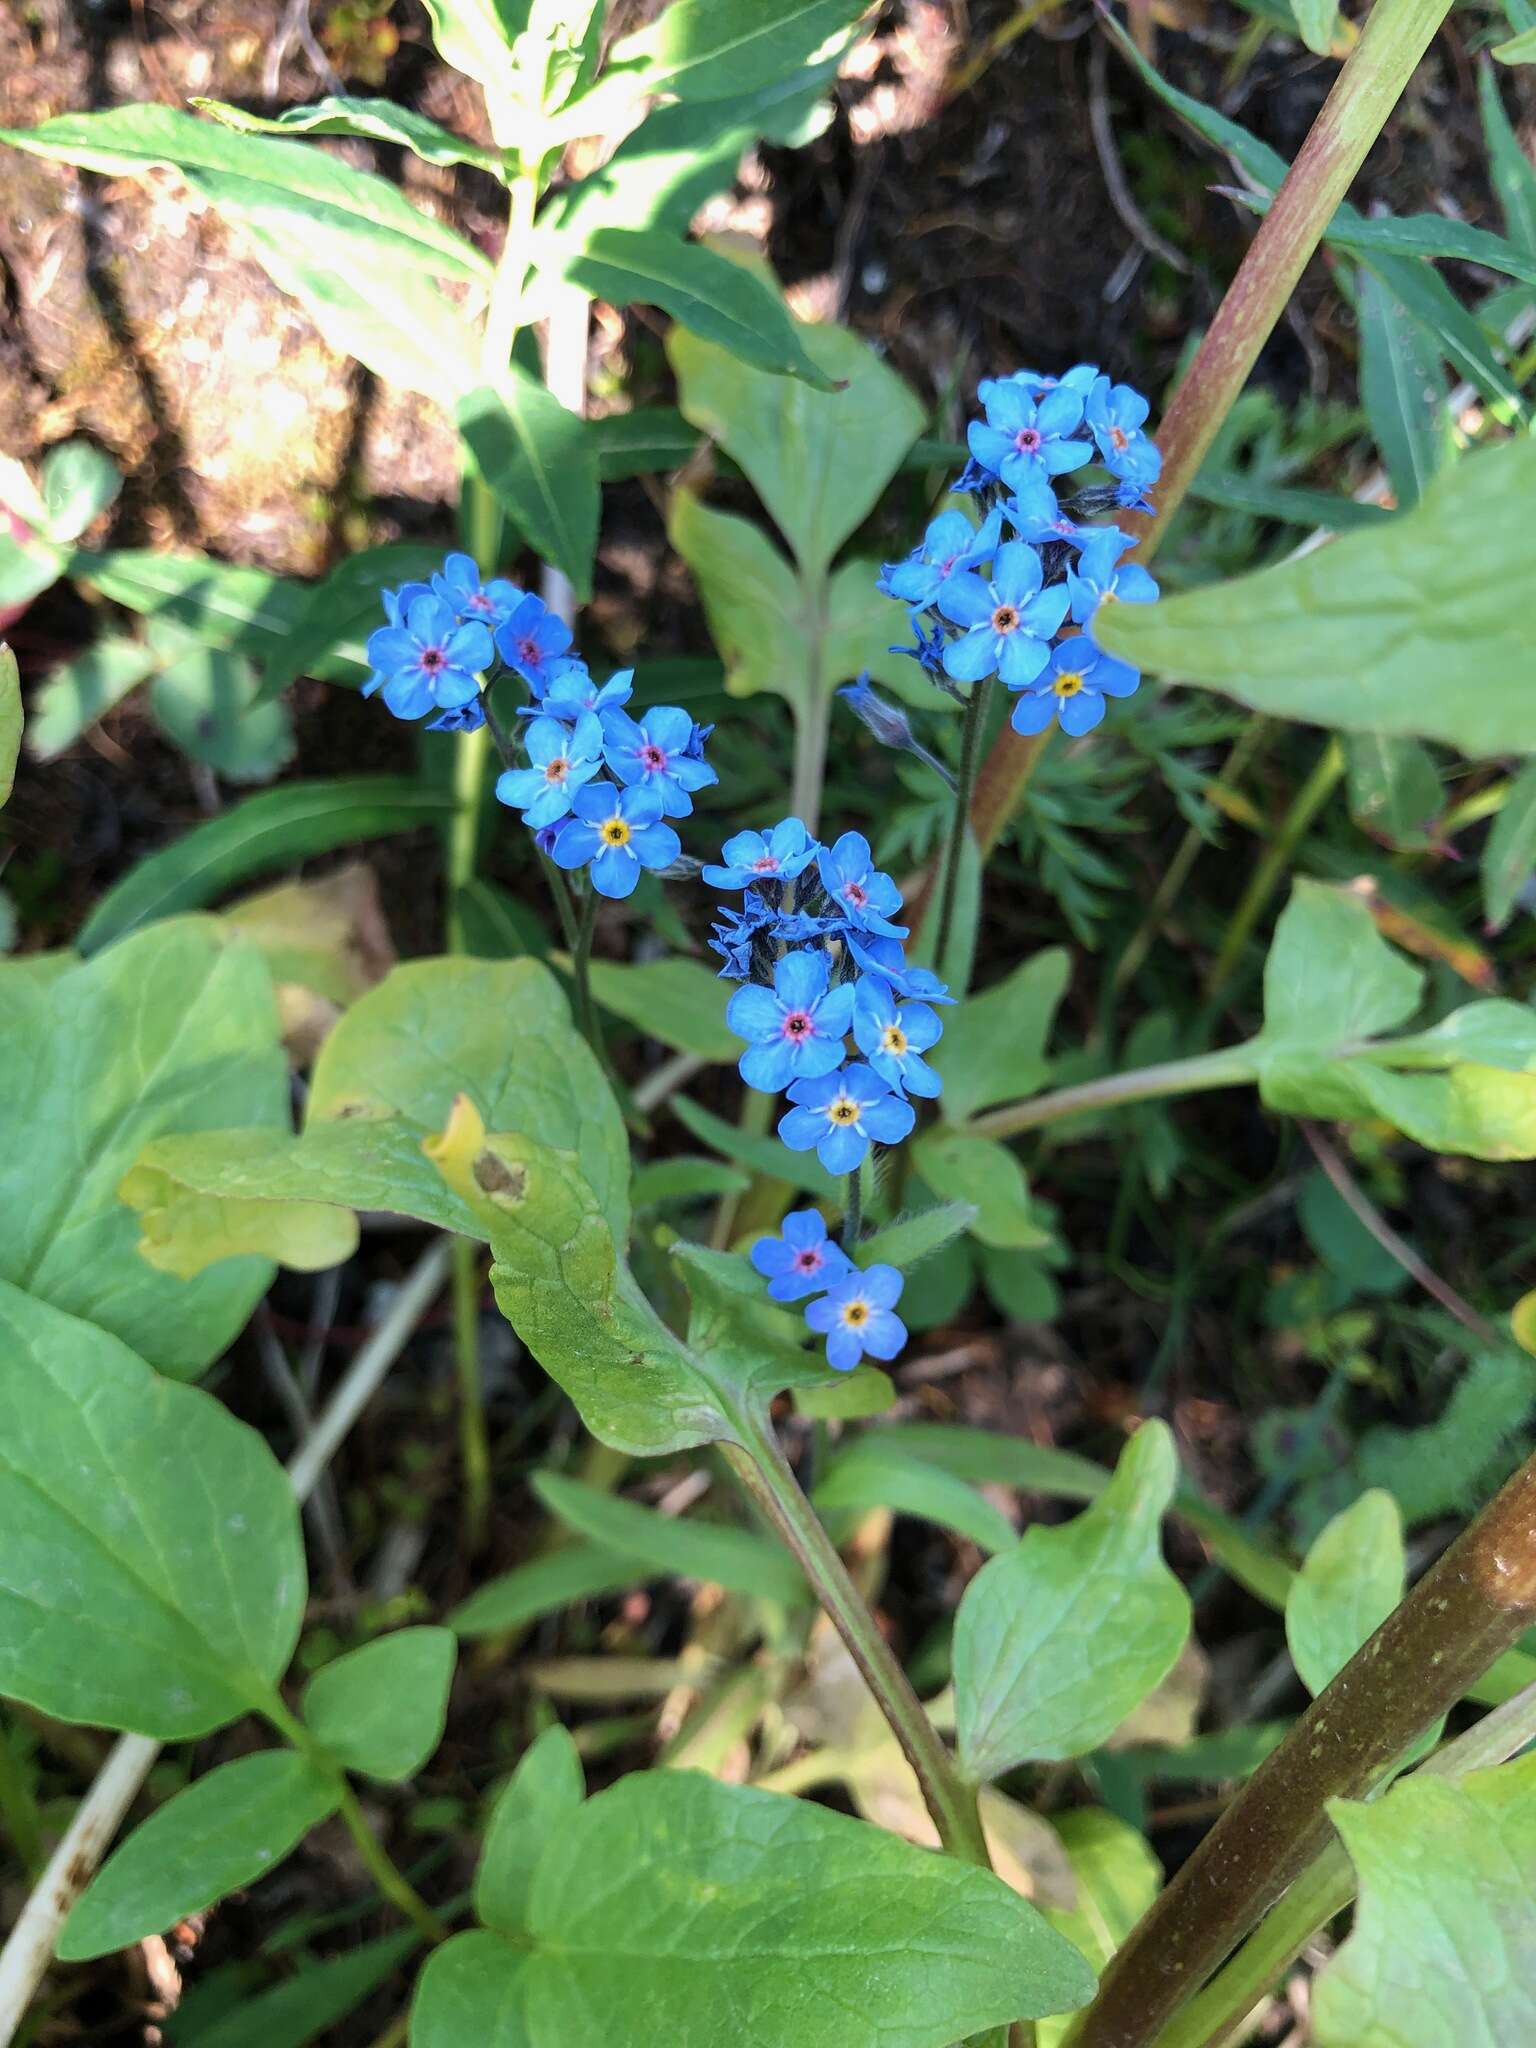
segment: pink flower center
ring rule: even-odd
[[[420,661],[421,668],[429,674],[439,673],[448,665],[444,650],[438,647],[429,647],[422,650]]]
[[[531,666],[538,666],[541,660],[541,650],[536,640],[525,637],[516,643],[517,657],[519,661]]]
[[[796,1043],[802,1042],[813,1035],[813,1021],[809,1013],[803,1010],[797,1010],[787,1013],[783,1020],[781,1028],[784,1037]]]
[[[778,859],[770,854],[766,854],[757,858],[750,864],[752,873],[767,874],[777,873],[779,869]]]
[[[821,1252],[815,1248],[801,1249],[795,1256],[794,1265],[798,1271],[809,1274],[818,1271],[822,1263]]]
[[[1014,437],[1014,446],[1019,453],[1028,455],[1037,453],[1043,442],[1043,437],[1036,428],[1027,427],[1019,430]]]
[[[652,771],[657,771],[665,768],[667,764],[667,755],[661,748],[653,743],[647,743],[641,747],[639,756],[643,766]]]
[[[868,893],[858,881],[849,881],[843,887],[841,892],[844,899],[854,908],[863,908],[868,903]]]
[[[467,602],[467,608],[483,615],[489,615],[495,612],[496,607],[494,601],[483,591],[478,591],[470,596]]]

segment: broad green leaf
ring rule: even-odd
[[[449,1625],[461,1636],[474,1637],[516,1631],[529,1622],[583,1600],[627,1590],[644,1580],[644,1569],[630,1559],[595,1546],[571,1545],[529,1562],[491,1580],[479,1588],[447,1617]]]
[[[610,62],[616,67],[643,66],[638,79],[644,91],[669,93],[683,101],[717,101],[757,90],[787,76],[815,56],[862,12],[861,0],[674,0],[651,25],[621,40],[613,49]]]
[[[469,2042],[480,2048],[533,2048],[523,2009],[523,1972],[519,1954],[505,1941],[483,1929],[455,1936],[432,1953],[419,1976],[410,2012],[409,2048],[462,2048]]]
[[[382,595],[385,588],[427,579],[442,566],[443,550],[405,541],[366,549],[346,558],[316,584],[302,587],[304,601],[284,641],[263,660],[263,695],[273,694],[302,674],[323,673],[335,679],[362,683],[371,672],[366,656],[366,642],[371,632],[386,623]]]
[[[1439,1069],[1465,1060],[1518,1072],[1536,1071],[1536,1010],[1529,1004],[1495,998],[1474,1002],[1453,1011],[1429,1029],[1393,1040],[1383,1049],[1394,1067]]]
[[[474,469],[503,506],[518,533],[546,561],[564,571],[582,602],[591,597],[600,498],[595,447],[585,423],[562,406],[543,385],[513,362],[499,391],[484,386],[471,392],[457,407],[458,425]]]
[[[304,1690],[302,1715],[313,1736],[345,1769],[386,1781],[405,1781],[422,1768],[441,1742],[456,1657],[456,1640],[447,1628],[420,1626],[402,1629],[341,1655],[315,1673]]]
[[[474,1899],[476,1915],[487,1928],[510,1935],[521,1934],[526,1923],[534,1874],[546,1848],[570,1823],[586,1796],[581,1758],[569,1733],[557,1723],[545,1729],[526,1751],[493,1808],[475,1878]]]
[[[1403,1596],[1406,1569],[1401,1515],[1393,1496],[1377,1488],[1362,1495],[1351,1507],[1333,1518],[1315,1539],[1291,1588],[1285,1608],[1286,1638],[1296,1669],[1314,1696],[1323,1690],[1399,1604]]]
[[[1536,172],[1516,134],[1503,103],[1498,77],[1489,61],[1479,63],[1479,102],[1489,166],[1489,175],[1499,202],[1505,229],[1509,238],[1528,253],[1536,256]]]
[[[691,1298],[686,1344],[706,1375],[719,1390],[722,1406],[732,1412],[743,1399],[762,1409],[782,1390],[822,1389],[833,1374],[819,1349],[809,1352],[801,1349],[807,1330],[796,1310],[768,1300],[761,1279],[746,1257],[679,1240],[670,1251],[681,1270]],[[845,1378],[852,1382],[884,1378],[863,1365]]]
[[[800,379],[777,378],[744,364],[716,344],[676,328],[667,341],[683,414],[715,441],[743,468],[807,576],[823,576],[838,548],[870,512],[923,426],[923,410],[910,390],[863,340],[836,325],[802,326],[801,343],[821,371],[841,388],[817,391]]]
[[[913,1162],[925,1182],[939,1197],[973,1204],[977,1212],[971,1233],[983,1243],[1005,1248],[1037,1249],[1049,1243],[1051,1238],[1031,1212],[1027,1179],[1017,1158],[1002,1142],[941,1125],[924,1133],[914,1144]]]
[[[1536,1755],[1456,1780],[1417,1774],[1401,1780],[1373,1804],[1330,1801],[1329,1812],[1356,1869],[1360,1895],[1352,1932],[1313,1988],[1313,2026],[1320,2048],[1511,2048],[1536,2034]]]
[[[696,1137],[722,1155],[769,1179],[782,1181],[821,1200],[840,1204],[843,1193],[838,1183],[822,1169],[812,1154],[792,1154],[778,1139],[767,1135],[760,1135],[719,1118],[688,1097],[674,1095],[669,1105],[674,1116]]]
[[[809,356],[800,339],[801,330],[777,292],[756,273],[700,244],[689,243],[665,229],[601,227],[590,230],[580,245],[571,248],[560,238],[539,243],[535,257],[543,269],[562,276],[588,294],[617,307],[640,304],[658,307],[695,334],[724,348],[734,357],[765,372],[802,378],[821,391],[833,390],[833,381]]]
[[[8,800],[12,790],[23,730],[23,714],[17,662],[9,647],[0,641],[0,806]]]
[[[906,1271],[974,1227],[977,1211],[972,1203],[952,1202],[901,1217],[859,1241],[855,1256],[857,1265],[866,1268],[875,1263],[888,1263]]]
[[[199,1736],[269,1700],[294,1648],[306,1599],[306,1579],[297,1508],[285,1474],[260,1437],[209,1395],[160,1377],[114,1337],[0,1281],[0,1520],[8,1533],[0,1566],[0,1690],[52,1716],[173,1740]]]
[[[76,942],[87,955],[153,921],[210,905],[247,879],[298,864],[314,855],[439,821],[454,807],[451,793],[433,790],[410,778],[368,775],[345,779],[296,782],[251,797],[179,837],[170,846],[138,863],[95,906]]]
[[[1536,531],[1522,513],[1536,491],[1536,440],[1522,438],[1467,456],[1440,477],[1417,508],[1376,531],[1345,536],[1313,554],[1225,584],[1168,597],[1155,606],[1120,606],[1095,630],[1106,647],[1139,665],[1220,691],[1266,713],[1340,728],[1442,739],[1472,757],[1536,750],[1536,697],[1523,687],[1524,627],[1509,594],[1536,574]],[[1470,557],[1460,542],[1473,520],[1488,533],[1485,543]]]
[[[1070,977],[1070,958],[1065,948],[1053,947],[1033,955],[992,987],[971,995],[955,1011],[944,1013],[945,1033],[932,1058],[945,1084],[940,1106],[946,1118],[959,1123],[994,1104],[1020,1099],[1036,1091],[1050,1074],[1045,1049],[1055,1014]]]
[[[815,643],[811,623],[803,617],[799,584],[791,565],[763,531],[744,517],[712,509],[687,486],[678,486],[670,496],[667,537],[694,574],[712,640],[725,665],[727,690],[740,697],[765,689],[785,697],[802,712],[827,690],[823,680],[819,693],[813,667]]]
[[[1432,843],[1431,827],[1444,805],[1439,769],[1431,753],[1418,741],[1376,733],[1350,734],[1345,742],[1350,810],[1357,825],[1395,849],[1424,849]]]
[[[76,439],[51,449],[43,462],[41,476],[42,498],[47,517],[45,530],[49,539],[62,544],[72,542],[118,497],[122,484],[121,472],[108,454],[90,440]]]
[[[865,672],[922,711],[948,710],[950,700],[936,694],[911,657],[900,650],[912,644],[911,622],[906,607],[877,589],[880,564],[862,557],[843,561],[830,575],[826,595],[826,621],[821,666],[823,687],[830,689]],[[951,976],[952,985],[960,990],[964,982]]]
[[[239,2001],[213,2018],[192,2023],[188,2005],[180,2008],[168,2038],[174,2048],[306,2048],[356,2009],[421,1945],[421,1935],[409,1929],[362,1944],[319,1962],[303,1961],[295,1972],[268,1990],[240,1995]]]
[[[213,1769],[164,1804],[111,1855],[68,1916],[57,1949],[63,1960],[80,1961],[108,1954],[166,1930],[277,1867],[309,1830],[336,1810],[343,1790],[340,1779],[320,1773],[306,1758],[288,1749],[254,1754]]]
[[[34,694],[27,734],[27,749],[34,759],[49,762],[67,750],[81,734],[152,673],[158,663],[154,651],[141,641],[107,634],[93,643],[78,656],[54,668]]]
[[[275,701],[262,702],[257,672],[243,656],[190,644],[155,677],[150,690],[151,710],[164,735],[192,759],[203,763],[231,783],[270,782],[293,757],[296,743],[287,707]]]
[[[1522,1160],[1536,1157],[1536,1075],[1466,1061],[1438,1074],[1392,1072],[1373,1061],[1361,1061],[1348,1076],[1366,1108],[1429,1149],[1491,1160]]]
[[[1526,764],[1510,786],[1506,802],[1496,816],[1482,854],[1480,870],[1483,908],[1488,929],[1497,932],[1507,924],[1519,897],[1536,870],[1536,759]]]
[[[328,1036],[314,1065],[304,1135],[218,1133],[193,1143],[153,1145],[140,1156],[123,1194],[138,1208],[157,1262],[192,1264],[217,1254],[220,1230],[267,1247],[279,1259],[313,1244],[317,1255],[302,1263],[329,1264],[317,1209],[332,1209],[330,1230],[353,1232],[353,1209],[386,1209],[470,1235],[486,1236],[481,1192],[444,1169],[467,1164],[486,1127],[526,1132],[531,1142],[571,1148],[571,1172],[584,1177],[583,1198],[603,1213],[612,1232],[627,1234],[628,1153],[620,1114],[589,1048],[574,1029],[564,997],[549,971],[532,961],[486,962],[455,957],[400,966],[349,1010]]]
[[[443,167],[467,162],[499,178],[503,175],[499,155],[449,131],[422,115],[387,99],[330,95],[310,105],[285,108],[276,118],[266,118],[213,99],[193,98],[191,104],[223,125],[245,133],[274,134],[326,134],[368,138],[401,145],[428,163]]]
[[[592,437],[597,448],[600,478],[604,483],[680,468],[699,447],[699,436],[673,407],[639,406],[628,412],[611,414],[592,423]]]
[[[66,551],[35,535],[25,540],[14,539],[8,531],[0,531],[0,606],[24,608],[37,596],[51,587],[64,571],[68,556]]]
[[[1365,902],[1351,890],[1298,877],[1277,925],[1264,972],[1264,1030],[1259,1044],[1283,1048],[1312,1045],[1335,1046],[1371,1038],[1404,1022],[1420,1004],[1424,977],[1379,935]]]
[[[1399,508],[1413,507],[1455,451],[1446,390],[1438,352],[1429,346],[1423,329],[1371,271],[1359,273],[1360,363],[1361,399]]]
[[[526,1930],[517,1946],[478,1944],[473,1968],[455,1972],[454,2032],[433,2013],[432,1972],[424,1979],[414,2021],[414,2048],[469,2040],[559,2048],[583,2038],[623,2040],[629,2048],[715,2048],[723,2015],[736,2015],[757,2048],[940,2048],[986,2027],[1082,2004],[1092,1990],[1092,1974],[1073,1948],[999,1878],[822,1807],[683,1771],[637,1773],[583,1803],[550,1836],[527,1893]]]
[[[505,94],[512,75],[512,45],[527,28],[530,11],[529,0],[424,0],[432,26],[433,42],[446,64],[492,90],[487,96],[492,103]]]
[[[95,587],[112,601],[145,616],[184,626],[203,644],[259,658],[271,658],[283,646],[309,601],[310,586],[250,566],[221,563],[206,557],[145,550],[117,550],[100,554],[77,549],[67,558],[70,575]]]
[[[1163,1872],[1157,1857],[1143,1835],[1114,1814],[1096,1807],[1079,1807],[1054,1817],[1052,1823],[1068,1858],[1078,1894],[1074,1907],[1041,1905],[1046,1920],[1077,1947],[1095,1969],[1101,1972],[1163,1887]],[[1038,2028],[1039,2048],[1056,2048],[1066,2031],[1067,2021],[1049,2019]]]
[[[138,1256],[138,1221],[117,1197],[118,1184],[143,1146],[163,1134],[245,1125],[273,1132],[287,1124],[288,1082],[270,981],[255,947],[231,941],[212,920],[186,920],[147,932],[42,982],[0,963],[0,1124],[7,1137],[0,1163],[0,1209],[8,1219],[0,1240],[0,1278],[108,1330],[169,1374],[194,1377],[226,1348],[271,1280],[270,1267],[260,1259],[231,1260],[190,1283],[155,1272]]]
[[[675,954],[664,959],[636,964],[601,961],[591,962],[591,988],[600,1005],[663,1044],[716,1063],[734,1063],[742,1049],[740,1039],[725,1026],[724,1015],[729,989],[704,963]]]
[[[840,1454],[814,1492],[818,1509],[864,1511],[885,1507],[955,1531],[992,1556],[1016,1546],[1017,1533],[1007,1517],[970,1484],[932,1465],[882,1445],[878,1436],[859,1440],[849,1450]]]
[[[1316,55],[1326,57],[1331,53],[1340,23],[1338,0],[1293,0],[1293,12],[1304,43]]]
[[[1033,1526],[1015,1550],[991,1560],[973,1580],[959,1604],[954,1644],[957,1725],[962,1766],[974,1780],[998,1777],[1025,1761],[1061,1761],[1097,1748],[1170,1671],[1189,1633],[1189,1597],[1159,1555],[1160,1524],[1177,1480],[1177,1463],[1171,1437],[1163,1424],[1148,1421],[1129,1439],[1108,1489],[1080,1517],[1060,1527]]]
[[[1494,58],[1508,66],[1536,62],[1536,26],[1493,46],[1492,53]]]
[[[742,1528],[667,1515],[548,1471],[534,1476],[533,1488],[544,1506],[571,1531],[617,1556],[632,1559],[643,1577],[666,1575],[695,1579],[756,1597],[798,1606],[809,1594],[800,1567],[777,1543]]]

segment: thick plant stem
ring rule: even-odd
[[[1214,998],[1226,985],[1254,929],[1289,868],[1307,830],[1344,775],[1346,763],[1343,747],[1334,737],[1326,745],[1259,860],[1229,924],[1206,984],[1207,999]]]
[[[1520,1468],[1321,1695],[1249,1780],[1110,1962],[1093,2003],[1072,2033],[1072,2048],[1149,2048],[1169,2021],[1329,1844],[1328,1799],[1364,1797],[1433,1721],[1446,1712],[1536,1618],[1536,1460],[1535,1455]]]
[[[1136,559],[1150,560],[1233,405],[1360,166],[1449,9],[1449,0],[1376,0],[1359,42],[1341,69],[1331,92],[1263,220],[1185,376],[1173,396],[1157,438],[1164,457],[1155,517],[1145,527]],[[973,828],[985,856],[1012,815],[1034,763],[1041,740],[1022,740],[1005,727],[989,755],[973,802]]]
[[[1258,1077],[1258,1065],[1245,1048],[1239,1047],[1117,1073],[1004,1106],[971,1120],[965,1128],[974,1133],[995,1138],[1008,1137],[1082,1113],[1114,1108],[1141,1101],[1249,1084]]]
[[[491,1495],[491,1469],[489,1440],[485,1417],[478,1336],[481,1277],[481,1246],[466,1237],[453,1239],[452,1283],[456,1368],[459,1386],[459,1421],[460,1455],[464,1483],[463,1524],[467,1549],[472,1556],[482,1547],[488,1530]]]
[[[960,764],[950,831],[946,849],[933,961],[935,970],[942,978],[948,951],[969,822],[970,800],[976,777],[981,730],[985,713],[984,685],[973,684],[963,718]]]
[[[858,1592],[818,1516],[801,1489],[768,1422],[755,1414],[742,1418],[742,1443],[722,1445],[724,1456],[801,1565],[826,1612],[865,1679],[914,1772],[944,1848],[959,1859],[990,1868],[990,1859],[980,1822],[975,1789],[962,1780],[900,1664]]]

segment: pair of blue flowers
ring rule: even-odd
[[[810,1329],[825,1336],[828,1362],[837,1371],[851,1371],[866,1354],[884,1362],[894,1358],[907,1342],[907,1329],[894,1310],[904,1288],[904,1277],[895,1267],[877,1263],[861,1271],[829,1236],[822,1216],[813,1209],[786,1215],[780,1237],[763,1237],[753,1246],[750,1257],[754,1268],[769,1281],[768,1292],[773,1300],[788,1303],[816,1296],[803,1310]]]
[[[742,908],[724,910],[711,943],[724,959],[723,975],[743,981],[727,1006],[727,1024],[748,1043],[738,1065],[747,1084],[768,1093],[787,1092],[791,1106],[779,1120],[779,1136],[793,1151],[815,1150],[822,1167],[836,1176],[858,1172],[873,1145],[899,1143],[916,1121],[912,1098],[938,1095],[942,1080],[924,1057],[941,1036],[942,1025],[932,1005],[952,1000],[936,975],[907,965],[901,943],[906,928],[893,921],[902,904],[894,881],[876,868],[866,838],[846,832],[830,847],[819,845],[793,817],[764,833],[742,832],[726,842],[721,863],[703,868],[703,880],[722,890],[743,892]],[[862,1057],[849,1060],[846,1041],[851,1034]]]
[[[978,525],[957,508],[939,514],[909,559],[883,568],[879,588],[910,605],[916,643],[910,651],[936,682],[977,688],[995,675],[1017,698],[1010,723],[1020,734],[1041,734],[1056,720],[1069,735],[1081,736],[1101,723],[1109,700],[1133,695],[1141,680],[1136,669],[1100,650],[1092,636],[1092,619],[1104,603],[1155,601],[1159,588],[1144,568],[1122,561],[1134,539],[1116,527],[1084,524],[1077,514],[1112,507],[1149,509],[1148,491],[1160,473],[1161,454],[1143,429],[1149,409],[1143,396],[1081,363],[1056,380],[1028,372],[982,382],[979,391],[986,415],[968,429],[969,462],[954,490],[975,495],[983,511]],[[1096,461],[1113,480],[1062,506],[1056,479]]]
[[[413,720],[437,710],[431,729],[471,731],[486,723],[486,695],[501,673],[515,673],[526,686],[530,700],[517,712],[526,767],[508,766],[496,782],[497,799],[520,812],[538,844],[563,870],[588,869],[594,891],[612,899],[631,895],[643,870],[664,871],[680,858],[679,835],[665,820],[691,814],[693,793],[718,779],[702,752],[709,732],[678,707],[655,706],[636,720],[624,708],[632,693],[632,671],[620,671],[599,686],[571,647],[571,629],[536,596],[501,578],[483,583],[469,556],[451,553],[428,584],[410,584],[382,594],[388,624],[370,636],[368,696],[378,690],[395,716]]]

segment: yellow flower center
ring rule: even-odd
[[[829,1105],[827,1113],[834,1123],[845,1125],[856,1123],[859,1115],[859,1104],[845,1095],[837,1098]]]
[[[896,1024],[883,1028],[881,1042],[883,1051],[898,1057],[904,1055],[908,1049],[908,1040],[904,1031]]]
[[[867,1322],[870,1312],[869,1305],[861,1299],[855,1299],[845,1304],[841,1311],[841,1319],[845,1326],[852,1328],[858,1328]]]
[[[1085,687],[1085,676],[1079,671],[1066,670],[1057,675],[1052,684],[1053,691],[1061,698],[1069,698],[1079,693]]]
[[[631,836],[631,828],[622,817],[614,815],[600,826],[600,836],[606,846],[617,848],[622,847],[627,844]]]

